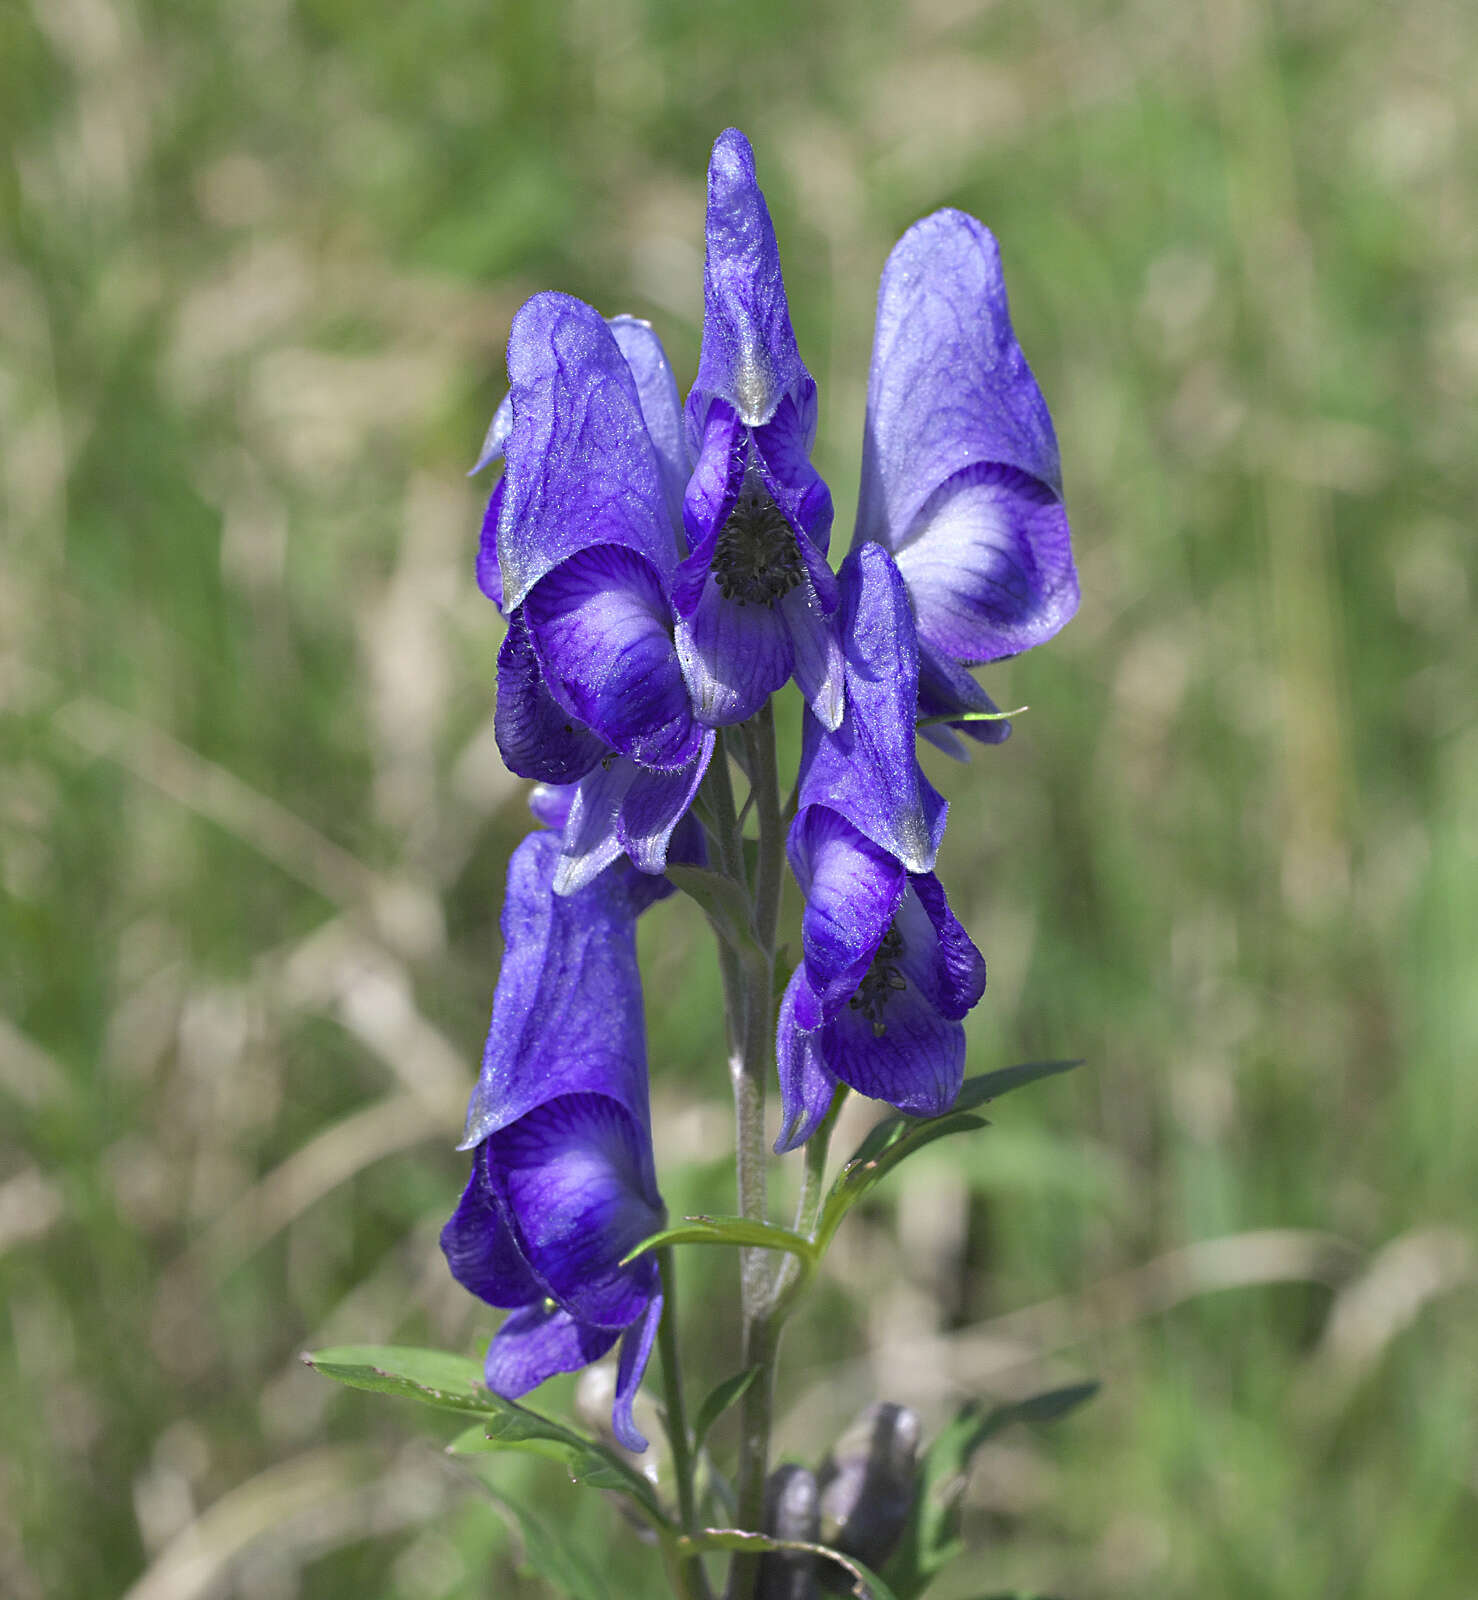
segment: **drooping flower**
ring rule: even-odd
[[[933,870],[947,809],[918,766],[913,735],[919,671],[908,597],[898,569],[882,546],[867,543],[854,550],[841,570],[841,632],[846,651],[846,717],[832,733],[809,718],[805,729],[797,813],[787,841],[791,866],[807,900],[802,921],[802,956],[782,999],[776,1033],[784,1125],[776,1151],[790,1150],[810,1136],[824,1115],[838,1081],[914,1115],[938,1115],[952,1103],[962,1081],[965,1047],[962,1019],[979,999],[986,983],[983,960],[954,916]]]
[[[912,226],[891,252],[881,279],[863,451],[856,542],[876,541],[892,552],[907,584],[917,624],[924,715],[995,709],[964,669],[1013,655],[1051,638],[1075,613],[1079,595],[1062,492],[1057,441],[1046,404],[1013,333],[996,242],[985,226],[962,212],[943,209]],[[1006,724],[961,722],[954,729],[989,743],[1006,737]],[[935,742],[960,753],[946,731],[930,729]]]
[[[835,580],[825,560],[833,514],[830,493],[808,458],[816,427],[816,386],[800,358],[792,330],[776,240],[747,139],[730,128],[714,144],[708,175],[704,324],[698,376],[686,404],[687,437],[694,467],[682,507],[689,552],[679,567],[672,594],[680,617],[676,638],[682,667],[700,719],[713,726],[742,722],[793,675],[820,721],[835,728],[842,712],[842,663],[831,618],[837,606]]]
[[[658,875],[664,870],[673,833],[686,815],[713,754],[715,735],[705,729],[692,761],[675,771],[648,767],[614,750],[555,700],[548,689],[523,615],[514,612],[498,658],[498,695],[494,729],[503,759],[512,772],[542,784],[571,786],[566,819],[560,824],[561,852],[553,883],[556,894],[576,894],[624,853],[641,872]]]
[[[676,444],[676,390],[652,330],[628,319],[615,331],[590,307],[570,296],[544,292],[524,304],[514,318],[508,352],[512,422],[504,443],[506,465],[495,531],[504,610],[522,612],[545,685],[556,703],[618,752],[654,769],[676,770],[691,764],[704,740],[677,660],[669,588],[679,557],[668,483],[682,468],[664,458],[664,444]],[[643,360],[628,359],[620,339]]]
[[[963,1079],[965,1040],[962,1020],[984,992],[986,967],[952,910],[933,872],[913,873],[829,808],[815,805],[796,818],[789,840],[791,865],[807,899],[802,926],[803,957],[783,995],[776,1032],[784,1127],[775,1149],[782,1153],[804,1142],[823,1118],[838,1082],[916,1116],[939,1115],[953,1103]]]
[[[627,1251],[664,1224],[651,1143],[644,1028],[634,922],[658,882],[621,865],[603,873],[577,893],[562,897],[552,891],[560,840],[542,831],[526,838],[511,858],[502,921],[505,949],[481,1071],[470,1105],[462,1148],[473,1150],[472,1176],[440,1240],[454,1277],[479,1298],[511,1312],[489,1345],[484,1371],[490,1389],[513,1399],[555,1374],[584,1366],[621,1341],[613,1419],[614,1434],[628,1449],[645,1449],[631,1412],[663,1308],[658,1271],[650,1255],[622,1266]]]
[[[490,496],[478,558],[479,583],[508,617],[509,629],[499,653],[496,734],[505,762],[515,773],[541,782],[580,785],[555,885],[557,893],[576,893],[624,851],[643,872],[661,873],[671,831],[690,803],[713,751],[713,733],[696,721],[674,646],[669,586],[677,563],[686,449],[676,386],[660,343],[648,324],[629,317],[607,320],[571,296],[544,294],[529,300],[516,316],[509,344],[510,394],[497,410],[476,469],[505,454],[508,467]]]

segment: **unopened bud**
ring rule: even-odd
[[[806,1467],[787,1463],[776,1468],[767,1478],[764,1531],[776,1538],[815,1543],[818,1531],[818,1494],[816,1476]],[[770,1552],[761,1557],[756,1600],[810,1600],[816,1593],[814,1581],[815,1557],[807,1552]]]
[[[818,1474],[821,1542],[879,1569],[900,1540],[914,1503],[920,1427],[918,1415],[909,1408],[890,1403],[876,1403],[863,1412],[833,1445]],[[832,1563],[819,1574],[824,1587],[838,1593],[846,1589],[844,1574]]]

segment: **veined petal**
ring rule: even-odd
[[[810,583],[801,583],[777,603],[790,630],[794,660],[793,675],[812,713],[825,731],[834,732],[840,725],[845,709],[845,662],[835,621],[826,614]]]
[[[724,398],[751,427],[768,421],[782,397],[807,375],[799,356],[789,316],[777,245],[766,203],[757,182],[752,150],[744,135],[731,127],[715,141],[709,166],[706,232],[704,328],[695,396]]]
[[[925,502],[895,547],[895,557],[912,596],[919,639],[942,654],[973,666],[1019,653],[1053,636],[1076,612],[1079,594],[1065,509],[1050,488],[1011,467],[987,464],[965,468],[944,483]]]
[[[797,997],[808,988],[804,969],[798,967],[791,977],[781,1003],[777,1027],[776,1055],[782,1099],[782,1128],[774,1146],[775,1154],[783,1154],[803,1144],[816,1130],[828,1110],[838,1080],[824,1062],[819,1031],[802,1027],[797,1020]]]
[[[561,839],[561,853],[553,881],[554,893],[562,897],[576,896],[594,882],[605,869],[619,859],[624,849],[616,830],[621,804],[635,770],[635,764],[622,757],[611,754],[580,782],[571,801]]]
[[[491,1305],[512,1309],[543,1299],[545,1292],[523,1258],[499,1209],[479,1150],[474,1156],[471,1174],[455,1212],[441,1231],[440,1244],[452,1274],[462,1286]]]
[[[577,895],[554,894],[552,881],[562,842],[552,834],[537,831],[523,840],[511,857],[501,922],[505,948],[480,1075],[472,1096],[462,1148],[471,1148],[554,1096],[594,1092],[610,1096],[626,1109],[639,1127],[648,1126],[645,1038],[633,911],[626,882],[618,874],[599,876]]]
[[[790,626],[783,599],[778,606],[752,605],[724,598],[712,573],[705,582],[698,605],[689,617],[678,619],[675,638],[678,656],[697,719],[709,727],[726,726],[746,721],[791,675],[795,660]]]
[[[839,624],[846,660],[846,704],[843,722],[830,734],[809,716],[804,725],[799,797],[800,806],[823,805],[847,818],[857,830],[891,853],[911,871],[931,870],[943,831],[947,807],[918,766],[914,743],[918,674],[911,610],[902,579],[887,552],[874,543],[855,549],[842,567]]]
[[[647,1448],[647,1441],[636,1428],[633,1413],[634,1400],[647,1367],[663,1313],[664,1301],[661,1293],[654,1293],[642,1317],[628,1328],[623,1336],[619,1355],[612,1418],[613,1433],[624,1448],[639,1454]]]
[[[642,557],[618,545],[597,545],[579,552],[548,573],[528,595],[524,609],[550,694],[570,713],[596,731],[615,750],[650,765],[676,769],[689,764],[703,736],[695,722],[672,635],[673,622],[658,574]]]
[[[996,712],[1000,709],[963,666],[921,642],[919,650],[919,716],[925,718],[956,712]],[[994,744],[1003,742],[1011,732],[1010,721],[961,722],[919,728],[920,735],[956,760],[968,760],[967,751],[959,736],[963,735],[981,743]]]
[[[825,1017],[829,1018],[854,992],[873,961],[904,896],[908,876],[898,860],[825,806],[809,806],[798,814],[787,842],[792,865],[807,900],[801,922],[805,975]],[[801,1026],[816,1026],[807,1006],[801,1006]]]
[[[703,737],[698,754],[689,766],[676,772],[661,772],[635,766],[621,802],[616,828],[618,838],[633,866],[642,874],[660,874],[665,868],[676,830],[687,814],[711,759],[716,739],[710,730]],[[693,830],[677,842],[676,859],[690,859],[703,853],[702,833],[694,821]]]
[[[997,245],[987,228],[961,211],[943,210],[918,222],[904,234],[890,255],[881,278],[865,432],[856,540],[877,540],[896,551],[927,499],[946,481],[965,468],[986,463],[1010,466],[1037,480],[1057,497],[1061,494],[1059,455],[1050,415],[1012,329]]]
[[[624,315],[608,319],[608,326],[630,368],[635,381],[644,422],[657,456],[671,525],[675,529],[682,527],[682,504],[689,473],[684,417],[675,379],[659,337],[647,321]]]
[[[963,1077],[966,1048],[963,1024],[944,1017],[905,975],[903,989],[888,996],[881,1023],[874,1024],[861,1008],[844,1006],[822,1031],[822,1051],[827,1068],[861,1094],[884,1101],[913,1116],[936,1116],[949,1109],[958,1094]]]
[[[490,1390],[509,1399],[517,1399],[557,1373],[575,1371],[604,1356],[617,1339],[617,1331],[581,1323],[565,1309],[542,1302],[511,1313],[490,1343],[485,1362],[485,1379]]]
[[[564,784],[576,782],[597,764],[609,747],[560,705],[548,693],[522,608],[510,617],[508,631],[498,654],[498,690],[494,722],[496,740],[505,764],[517,775],[547,783]]]
[[[980,1001],[986,986],[986,966],[982,955],[952,911],[938,878],[931,873],[910,878],[910,891],[895,923],[905,943],[900,965],[942,1015],[959,1021]]]
[[[535,584],[562,561],[594,544],[620,545],[639,553],[665,578],[678,559],[658,452],[649,433],[633,371],[610,329],[595,310],[570,296],[549,292],[534,296],[516,314],[507,350],[514,423],[505,443],[507,488],[497,531],[505,602],[510,609],[521,605]]]
[[[609,1328],[625,1328],[640,1315],[656,1288],[656,1262],[644,1257],[624,1267],[620,1263],[629,1250],[664,1224],[665,1216],[651,1168],[649,1137],[624,1106],[602,1093],[583,1093],[550,1098],[490,1136],[481,1148],[488,1180],[523,1258],[545,1289],[580,1321]]]

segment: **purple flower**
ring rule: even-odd
[[[643,873],[660,874],[665,868],[673,832],[687,813],[714,750],[714,733],[705,729],[690,763],[674,770],[647,767],[617,752],[556,700],[547,686],[524,614],[514,612],[499,654],[495,732],[503,760],[514,773],[543,784],[571,786],[567,816],[561,823],[561,855],[552,885],[557,894],[573,894],[584,888],[623,853]]]
[[[462,1148],[474,1150],[471,1178],[440,1239],[453,1275],[472,1293],[511,1312],[488,1347],[485,1369],[488,1387],[510,1398],[600,1357],[622,1339],[612,1429],[626,1448],[641,1451],[647,1445],[633,1424],[632,1407],[660,1320],[662,1300],[656,1262],[648,1255],[623,1267],[622,1257],[665,1222],[652,1153],[642,1001],[634,935],[636,914],[653,897],[648,879],[626,867],[605,872],[575,895],[552,892],[560,841],[551,833],[535,833],[523,841],[511,859],[502,921],[505,949],[479,1081],[471,1100]]]
[[[666,357],[650,326],[630,317],[606,320],[568,295],[544,294],[529,300],[516,316],[509,344],[510,393],[495,413],[475,472],[506,453],[507,469],[490,496],[478,557],[478,583],[508,616],[509,628],[499,654],[495,734],[509,769],[539,782],[580,785],[554,886],[558,894],[577,892],[623,852],[644,872],[661,873],[672,829],[687,810],[712,754],[714,735],[695,720],[675,650],[668,588],[676,563],[686,465],[680,406]]]
[[[681,426],[675,386],[660,345],[648,325],[626,318],[608,324],[590,307],[567,295],[543,293],[526,302],[514,318],[508,350],[510,420],[501,436],[496,416],[489,438],[506,456],[506,471],[490,502],[478,564],[505,614],[520,613],[545,690],[567,717],[600,737],[606,747],[649,768],[675,771],[691,765],[704,743],[677,657],[669,589],[678,562]],[[500,570],[496,587],[491,580],[491,544]]]
[[[709,166],[704,326],[698,376],[686,406],[687,437],[694,466],[682,507],[689,552],[678,568],[672,595],[680,618],[676,639],[682,667],[700,719],[714,727],[744,721],[793,675],[820,721],[835,728],[842,712],[842,665],[830,618],[836,607],[835,580],[825,560],[833,514],[830,493],[808,458],[816,427],[816,387],[800,358],[791,325],[776,241],[748,141],[734,128],[717,139]]]
[[[909,590],[918,631],[924,715],[994,708],[964,669],[1015,654],[1051,638],[1077,610],[1078,588],[1062,496],[1058,449],[1048,409],[1013,333],[995,239],[984,226],[964,213],[945,209],[913,225],[895,247],[882,274],[869,388],[856,542],[877,541],[893,553]],[[1005,724],[957,724],[958,731],[992,743],[1006,736]],[[937,728],[927,734],[959,754],[959,743]]]
[[[789,839],[790,862],[807,900],[802,926],[803,960],[792,975],[781,1004],[776,1035],[784,1127],[775,1147],[780,1154],[804,1142],[822,1120],[838,1081],[915,1116],[938,1116],[953,1103],[963,1079],[965,1040],[962,1019],[984,993],[986,966],[952,911],[933,872],[913,873],[830,808],[812,805],[797,817]]]
[[[838,1080],[915,1115],[936,1115],[950,1106],[962,1082],[965,1047],[961,1020],[984,992],[985,964],[951,911],[932,870],[948,809],[919,769],[913,735],[919,671],[908,596],[896,565],[882,546],[866,543],[853,550],[841,572],[841,629],[846,651],[846,716],[834,733],[806,718],[797,815],[787,842],[791,865],[806,898],[802,927],[803,957],[783,995],[776,1036],[784,1125],[776,1151],[789,1150],[809,1137],[824,1114]]]

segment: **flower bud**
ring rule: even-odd
[[[816,1477],[808,1468],[793,1463],[778,1466],[767,1478],[764,1530],[775,1538],[816,1542],[818,1529],[818,1495]],[[761,1557],[756,1600],[810,1600],[816,1593],[814,1579],[815,1557],[807,1552],[771,1552]]]
[[[867,1408],[837,1440],[818,1473],[821,1542],[878,1569],[891,1554],[903,1532],[915,1499],[916,1460],[920,1437],[920,1421],[914,1410],[882,1401]],[[837,1593],[846,1589],[844,1574],[832,1564],[820,1574],[823,1586]]]

